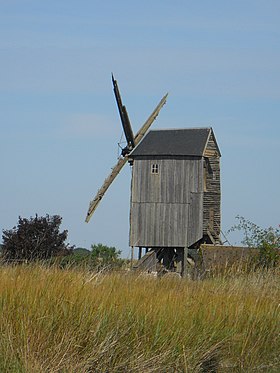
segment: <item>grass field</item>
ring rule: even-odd
[[[0,372],[185,372],[280,372],[280,303],[280,271],[227,274],[199,281],[183,280],[169,277],[159,279],[123,273],[101,274],[36,266],[19,266],[0,268]]]

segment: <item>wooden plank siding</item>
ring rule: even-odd
[[[208,229],[216,241],[219,240],[221,221],[221,198],[220,175],[220,159],[219,155],[217,151],[217,146],[212,131],[211,133],[204,154],[212,156],[204,156],[204,173],[205,171],[204,179],[205,181],[204,186],[203,209],[203,232],[206,236]]]
[[[203,159],[200,157],[176,157],[172,158],[164,157],[146,157],[134,159],[133,166],[131,193],[130,230],[130,246],[157,247],[184,247],[189,246],[199,240],[203,235]],[[158,164],[158,173],[152,173],[152,168],[154,164]]]
[[[203,193],[199,192],[200,193],[192,193],[191,191],[190,196],[189,212],[188,225],[188,235],[187,246],[189,247],[198,241],[203,237]]]

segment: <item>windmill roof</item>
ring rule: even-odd
[[[150,130],[143,139],[134,149],[130,154],[131,157],[144,156],[154,156],[158,155],[171,156],[203,156],[210,134],[213,133],[212,128],[190,128],[186,129],[178,129],[156,130]],[[214,140],[216,143],[215,137]],[[217,147],[219,152],[218,145]]]

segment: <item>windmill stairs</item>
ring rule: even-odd
[[[134,264],[132,268],[133,268],[133,270],[152,272],[156,272],[157,270],[157,263],[156,252],[152,250],[153,251],[149,251]]]

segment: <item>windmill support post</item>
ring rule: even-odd
[[[132,245],[131,250],[131,259],[130,268],[132,269],[133,268],[134,254],[134,248]]]
[[[183,255],[182,272],[182,277],[184,278],[188,277],[189,273],[188,268],[188,247],[185,247],[183,250]]]

